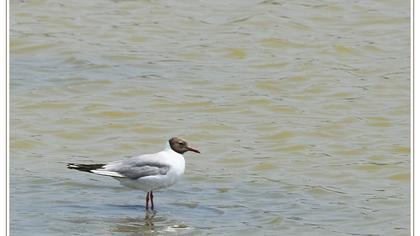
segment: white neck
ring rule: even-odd
[[[169,141],[167,142],[166,143],[164,150],[165,151],[169,151],[176,152],[174,151],[173,150],[170,145]]]

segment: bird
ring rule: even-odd
[[[150,201],[151,210],[154,211],[153,191],[169,187],[175,184],[185,171],[185,160],[183,154],[189,151],[197,153],[200,153],[200,151],[189,146],[185,140],[177,137],[172,137],[167,141],[164,149],[159,152],[151,154],[145,154],[117,161],[110,162],[106,164],[83,164],[67,163],[67,168],[99,175],[112,177],[120,182],[121,184],[130,188],[139,189],[147,192],[145,208],[149,211],[149,203]]]

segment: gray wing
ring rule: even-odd
[[[113,171],[118,173],[131,179],[137,179],[148,176],[161,175],[166,175],[169,170],[169,165],[161,164],[163,163],[153,162],[125,162],[127,163],[123,163],[114,169]]]

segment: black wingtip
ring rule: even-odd
[[[67,163],[67,168],[72,169],[76,169],[77,168],[77,164],[73,163]]]
[[[95,170],[103,167],[106,164],[82,164],[68,163],[67,166],[67,168],[71,169],[75,169],[81,171],[88,172],[92,172],[90,171]]]

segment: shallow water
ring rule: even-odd
[[[410,114],[409,1],[279,1],[271,0],[249,1],[201,1],[107,0],[97,1],[22,0],[11,2],[11,108],[11,156],[11,235],[311,235],[409,235],[410,219]],[[145,193],[121,187],[116,180],[65,169],[66,162],[91,163],[113,161],[136,154],[158,152],[170,136],[182,136],[201,151],[202,155],[186,154],[187,168],[184,178],[172,189],[155,193],[156,213],[145,213],[143,206]]]

